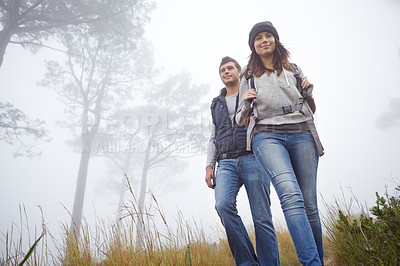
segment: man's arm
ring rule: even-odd
[[[215,185],[214,180],[214,168],[211,166],[207,166],[206,169],[206,175],[205,180],[207,184],[208,187],[214,189]]]
[[[205,181],[206,181],[208,187],[213,188],[214,188],[213,177],[214,179],[214,171],[216,162],[216,158],[217,154],[215,145],[214,143],[216,131],[215,129],[215,125],[213,124],[208,145],[207,154],[206,173]]]

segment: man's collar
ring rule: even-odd
[[[220,94],[220,95],[225,97],[227,93],[227,91],[226,87],[225,87],[221,89]]]

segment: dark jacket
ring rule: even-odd
[[[213,121],[216,127],[215,145],[217,152],[217,162],[221,159],[228,158],[235,158],[242,155],[246,152],[246,140],[247,126],[240,126],[236,123],[235,119],[231,120],[229,117],[228,110],[225,98],[226,92],[226,88],[221,90],[221,94],[213,99],[211,106],[211,110]],[[236,99],[236,104],[235,111],[237,110],[238,104],[238,95]]]

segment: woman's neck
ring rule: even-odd
[[[260,58],[265,68],[266,67],[267,69],[276,70],[274,69],[273,58],[273,54],[269,55],[268,55],[261,57]]]

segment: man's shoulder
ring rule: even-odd
[[[223,88],[221,89],[219,94],[213,98],[212,103],[219,101],[223,100],[221,99],[224,98],[224,92],[226,95],[226,88]]]
[[[217,103],[222,101],[221,97],[223,96],[220,95],[215,97],[214,97],[211,103],[211,109],[214,109]]]

